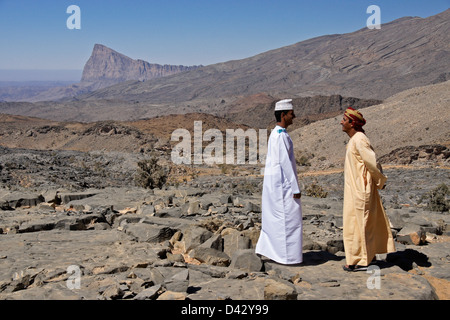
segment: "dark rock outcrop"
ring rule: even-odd
[[[447,161],[450,157],[450,150],[446,146],[440,145],[424,145],[419,147],[410,146],[398,148],[383,156],[378,159],[380,163],[410,164],[417,163],[421,163],[429,161],[439,161],[443,162]]]

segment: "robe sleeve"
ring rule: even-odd
[[[373,150],[367,137],[365,137],[357,140],[356,146],[357,150],[363,161],[367,170],[370,174],[373,181],[378,189],[382,189],[384,185],[388,178],[382,173],[377,165],[377,162],[375,153]]]
[[[291,159],[289,155],[291,146],[290,139],[287,135],[282,133],[280,136],[280,140],[278,144],[278,156],[279,163],[286,178],[290,183],[293,194],[297,194],[300,193],[300,189],[299,189],[297,177],[297,173],[295,169],[295,160]],[[294,163],[291,162],[294,161]]]

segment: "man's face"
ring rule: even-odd
[[[292,124],[293,123],[293,119],[296,117],[293,110],[289,110],[286,114],[284,114],[285,123],[286,127]]]
[[[352,127],[352,124],[350,122],[348,117],[344,115],[343,118],[340,123],[342,127],[342,131],[346,132],[347,133],[349,132]]]

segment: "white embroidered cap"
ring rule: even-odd
[[[285,99],[276,103],[275,107],[275,111],[289,110],[293,110],[292,99]]]

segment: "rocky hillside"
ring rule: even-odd
[[[347,107],[364,108],[381,103],[383,101],[371,99],[363,99],[348,97],[343,97],[339,95],[334,95],[330,96],[319,96],[294,98],[292,102],[295,108],[296,121],[291,128],[297,128],[316,121],[332,117],[343,112]],[[254,128],[271,128],[276,122],[274,116],[275,103],[282,99],[261,94],[241,99],[233,104],[231,109],[228,112],[224,113],[224,117],[238,123],[242,123]]]
[[[381,104],[365,108],[361,111],[367,122],[364,128],[378,156],[381,157],[397,149],[411,146],[415,147],[438,144],[450,147],[450,113],[448,112],[450,104],[450,80],[443,83],[407,90],[391,97]],[[342,115],[316,122],[294,130],[290,132],[299,158],[304,156],[304,162],[312,166],[326,168],[337,166],[342,166],[345,153],[345,146],[349,138],[342,130],[340,123]],[[384,158],[395,163],[404,163],[395,160],[395,156]],[[415,159],[426,161],[426,153]],[[442,164],[449,163],[444,161],[443,154],[437,162]],[[403,156],[409,159],[412,155],[404,152]],[[410,152],[420,152],[414,148]],[[423,153],[428,148],[423,148]]]
[[[188,104],[183,106],[167,106],[155,104],[149,104],[138,101],[102,100],[56,102],[52,101],[31,103],[27,102],[6,102],[0,103],[0,113],[35,117],[58,121],[94,122],[99,121],[133,121],[170,115],[197,114],[207,114],[227,119],[232,122],[239,123],[256,128],[264,128],[273,121],[273,105],[278,98],[263,93],[239,99],[227,107],[225,101],[217,101],[217,103],[198,106]],[[304,120],[299,123],[303,124],[333,116],[343,108],[350,105],[365,107],[382,102],[374,99],[362,99],[335,95],[333,96],[325,96],[303,97],[294,99],[297,108],[297,115]],[[245,112],[252,114],[251,118],[242,116]],[[131,87],[139,82],[127,82]]]

